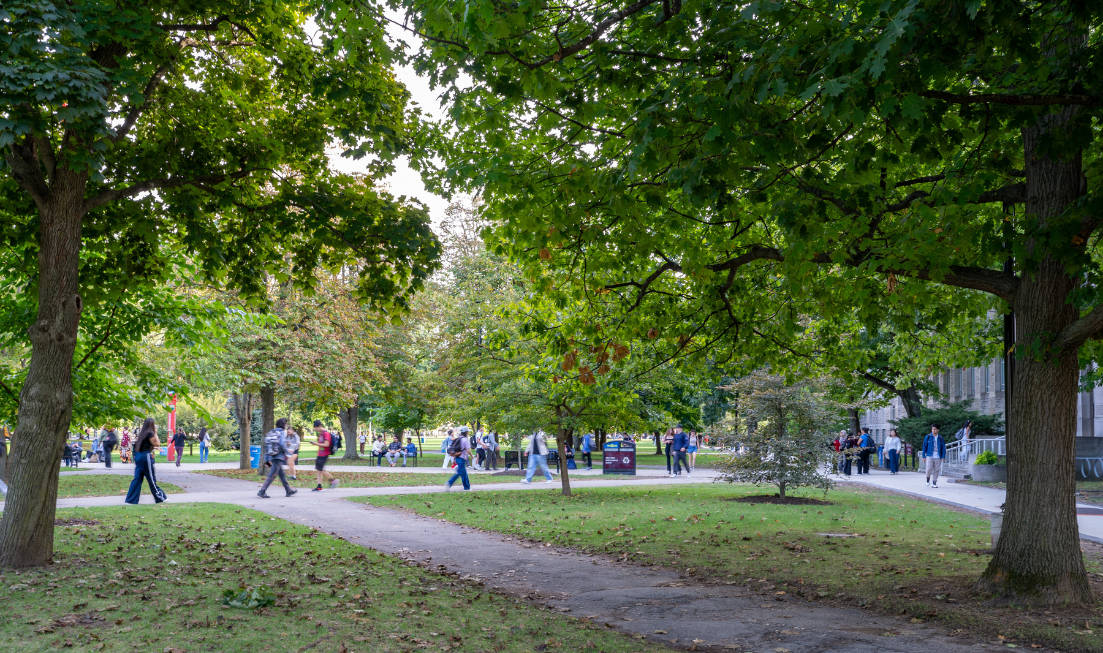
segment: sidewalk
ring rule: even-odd
[[[927,488],[924,474],[920,473],[903,471],[896,475],[890,475],[887,471],[871,470],[870,475],[854,475],[849,477],[836,475],[831,476],[836,480],[875,486],[947,504],[971,509],[990,514],[998,512],[1005,500],[1006,490],[996,489],[963,483],[955,483],[943,477],[940,481],[938,488]],[[1077,503],[1077,510],[1081,538],[1103,544],[1103,510],[1098,506]]]

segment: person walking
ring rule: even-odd
[[[276,421],[274,429],[265,434],[263,442],[263,449],[265,461],[271,466],[265,481],[257,494],[261,498],[270,498],[266,491],[276,477],[278,476],[285,490],[287,498],[298,492],[289,485],[284,469],[288,451],[287,438],[285,429],[287,422],[286,418],[281,418]]]
[[[930,433],[924,437],[922,455],[925,459],[926,481],[928,487],[937,488],[938,477],[941,471],[942,463],[946,456],[946,447],[944,438],[939,433],[939,424],[932,424]]]
[[[689,445],[689,437],[682,429],[682,425],[676,425],[673,430],[673,441],[671,446],[673,453],[673,471],[670,475],[671,478],[680,476],[680,464],[685,466],[687,478],[691,474],[687,458],[687,454]]]
[[[336,489],[339,485],[339,481],[330,473],[324,469],[329,457],[332,453],[334,440],[332,434],[326,430],[320,420],[315,420],[313,425],[317,436],[316,443],[318,447],[318,451],[315,462],[316,477],[317,485],[312,491],[322,491],[322,486],[323,478],[329,479],[329,485],[330,489]]]
[[[97,462],[104,462],[103,442],[106,435],[106,427],[97,434],[93,441],[92,453],[95,457]]]
[[[476,437],[476,463],[474,467],[477,470],[481,471],[485,469],[486,451],[487,446],[486,435],[481,428]]]
[[[364,456],[367,442],[367,436],[362,430],[358,436],[359,448],[359,453]]]
[[[538,466],[544,474],[546,483],[553,483],[553,478],[547,462],[547,458],[549,451],[546,440],[546,434],[542,431],[538,430],[532,436],[525,450],[529,456],[526,477],[521,482],[526,484],[530,484]]]
[[[448,452],[453,442],[453,429],[448,429],[446,436],[442,442],[441,451],[444,456],[444,460],[442,464],[442,469],[449,469],[452,465],[452,458]]]
[[[470,448],[471,444],[468,436],[469,430],[467,426],[461,426],[458,435],[451,443],[445,454],[452,457],[456,465],[456,471],[445,484],[445,492],[450,491],[456,480],[461,479],[464,491],[470,491],[470,483],[466,469],[467,464],[470,460],[471,455]]]
[[[202,427],[199,432],[198,437],[200,449],[200,463],[203,464],[208,462],[210,444],[211,440],[206,427]]]
[[[888,459],[890,474],[894,475],[898,473],[899,463],[899,455],[902,444],[901,440],[896,429],[890,429],[889,433],[884,445],[885,449],[885,453]]]
[[[847,476],[851,476],[854,456],[857,445],[857,439],[847,431],[841,431],[840,435],[842,459],[841,462],[841,472]]]
[[[129,429],[124,429],[123,431],[119,449],[121,462],[128,463],[132,461],[131,446],[132,437]]]
[[[114,427],[109,426],[101,443],[103,450],[103,459],[107,469],[112,469],[112,464],[111,453],[118,444],[118,437],[116,434]]]
[[[500,446],[497,439],[497,433],[492,431],[487,433],[486,466],[493,471],[497,471],[498,453]]]
[[[580,444],[580,450],[582,454],[582,459],[585,461],[587,470],[592,470],[592,453],[594,449],[593,433],[587,433],[583,435]]]
[[[875,442],[870,434],[870,429],[867,427],[861,427],[861,434],[858,445],[860,450],[858,457],[858,475],[862,474],[869,475],[869,469],[870,467],[869,458],[876,447]]]
[[[688,439],[689,443],[687,451],[688,464],[687,469],[687,474],[695,469],[696,458],[699,447],[699,436],[696,430],[690,430],[688,434]]]
[[[288,471],[288,477],[292,480],[297,480],[295,465],[298,461],[301,444],[301,440],[296,428],[288,427],[286,439],[287,453],[286,459]]]
[[[157,484],[154,466],[153,450],[161,445],[156,433],[156,421],[151,417],[145,419],[134,443],[134,452],[135,472],[124,502],[136,506],[139,502],[143,480],[147,482],[151,493],[158,504],[167,500],[167,496]]]
[[[671,452],[672,454],[672,447],[674,440],[674,429],[668,429],[664,435],[663,440],[664,448],[665,450],[666,464],[668,475],[673,475]]]
[[[172,446],[175,451],[175,466],[180,467],[184,449],[184,445],[186,440],[186,434],[183,429],[177,429],[172,435]]]

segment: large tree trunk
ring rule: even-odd
[[[10,486],[0,524],[0,565],[11,567],[39,566],[52,561],[55,510],[61,449],[70,424],[73,398],[72,369],[82,302],[78,292],[82,205],[84,184],[82,179],[74,179],[68,184],[59,181],[59,187],[77,189],[39,207],[38,300],[37,318],[28,330],[32,350],[27,376],[19,396],[18,421],[13,439]]]
[[[359,459],[357,437],[358,401],[357,403],[339,411],[338,416],[345,443],[343,459]]]
[[[976,587],[997,595],[996,602],[1023,601],[1091,603],[1093,599],[1080,547],[1075,502],[1074,458],[1078,375],[1078,352],[1074,348],[1053,358],[1044,347],[1036,353],[1030,344],[1038,337],[1044,343],[1078,318],[1078,309],[1067,299],[1078,283],[1065,272],[1065,266],[1042,251],[1033,252],[1034,260],[1042,260],[1035,270],[1024,270],[1014,303],[1018,336],[1016,348],[1025,353],[1017,362],[1009,423],[1008,458],[1008,487],[1002,533],[993,557]],[[1083,176],[1080,155],[1055,161],[1037,147],[1048,131],[1067,126],[1076,117],[1076,107],[1043,116],[1036,125],[1023,131],[1026,167],[1026,214],[1036,216],[1043,233],[1054,228],[1058,215],[1083,194]],[[1045,247],[1045,243],[1030,243],[1036,247]]]
[[[250,445],[251,425],[254,396],[251,392],[233,393],[234,410],[239,432],[239,469],[248,470],[251,466],[249,449]]]
[[[263,386],[260,391],[261,405],[262,433],[266,434],[275,428],[275,410],[274,387],[270,386]],[[261,476],[266,475],[265,465],[259,464],[257,470],[257,474]]]

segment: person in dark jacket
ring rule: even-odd
[[[937,482],[941,471],[942,463],[946,456],[946,446],[944,438],[939,433],[939,424],[932,424],[931,432],[924,437],[922,455],[925,461],[927,487],[937,488]]]
[[[109,426],[106,431],[106,434],[101,442],[103,453],[105,466],[107,469],[111,469],[112,465],[111,453],[118,444],[118,437],[114,428]]]
[[[870,465],[869,461],[870,455],[876,450],[876,445],[868,427],[862,427],[858,445],[860,449],[858,457],[858,474],[869,474],[869,469]]]
[[[673,471],[670,477],[678,477],[681,471],[680,466],[684,465],[686,469],[686,476],[690,477],[690,471],[687,456],[689,445],[689,437],[682,429],[681,424],[674,427],[673,441],[671,447],[673,462]]]

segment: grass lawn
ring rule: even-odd
[[[68,498],[102,496],[125,496],[133,477],[105,474],[96,474],[83,476],[59,476],[58,498]],[[172,484],[166,483],[157,484],[167,493],[183,493],[184,490]],[[148,494],[148,486],[143,483],[143,493]]]
[[[923,620],[935,618],[963,631],[993,639],[998,635],[1073,651],[1103,650],[1103,612],[1098,608],[1048,612],[984,607],[970,586],[989,561],[990,525],[988,519],[946,507],[868,488],[836,489],[825,497],[834,505],[778,505],[730,500],[773,491],[744,485],[688,485],[680,487],[622,487],[578,490],[570,499],[553,492],[528,492],[521,501],[515,494],[484,492],[473,495],[448,494],[435,497],[431,507],[419,496],[353,498],[383,507],[404,508],[421,514],[587,551],[618,555],[635,564],[672,566],[686,577],[706,582],[747,585],[770,593],[783,592],[833,603],[866,606]],[[1103,591],[1103,556],[1087,561],[1098,590]],[[823,493],[803,493],[807,498],[824,499]],[[825,537],[826,532],[850,537]]]
[[[215,504],[58,510],[55,564],[38,570],[0,570],[0,650],[15,653],[71,648],[75,651],[237,652],[310,650],[319,653],[407,652],[416,649],[463,651],[602,650],[611,653],[665,650],[553,612],[529,606],[314,531],[246,509]],[[255,588],[261,584],[273,593],[274,605],[252,609],[222,607],[222,595],[225,589]]]

